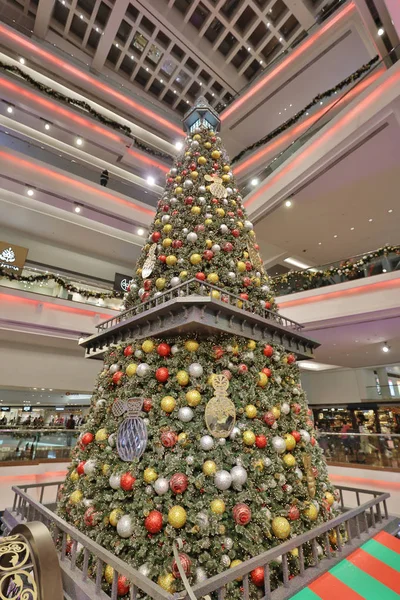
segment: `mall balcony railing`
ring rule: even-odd
[[[28,462],[40,463],[53,461],[57,462],[62,461],[69,462],[71,451],[75,446],[79,433],[77,430],[62,430],[46,428],[42,429],[18,429],[0,428],[0,466],[8,466],[20,463],[26,464]]]
[[[400,390],[396,382],[395,383],[382,386],[366,386],[366,400],[375,400],[380,402],[389,401],[400,399]],[[400,377],[394,377],[397,383],[397,378],[400,382]]]
[[[323,449],[328,465],[364,468],[370,468],[377,470],[400,472],[400,434],[388,434],[354,433],[350,432],[342,433],[325,432],[319,431],[317,436],[319,445]]]
[[[355,280],[368,278],[373,276],[400,270],[400,246],[387,246],[374,251],[361,254],[349,259],[333,262],[322,266],[314,267],[300,271],[291,271],[282,275],[276,276],[271,278],[272,287],[276,296],[281,296],[324,287]]]

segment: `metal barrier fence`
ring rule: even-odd
[[[332,520],[242,563],[238,566],[194,585],[190,596],[198,599],[206,597],[218,600],[228,599],[227,585],[242,577],[243,600],[249,600],[249,588],[251,571],[258,566],[264,568],[264,593],[262,600],[283,600],[303,587],[321,573],[320,564],[329,568],[390,522],[387,506],[388,493],[338,486],[342,514]],[[129,600],[136,600],[144,593],[153,600],[175,600],[188,598],[186,592],[171,594],[143,575],[137,570],[106,550],[59,517],[51,510],[42,504],[46,489],[51,486],[55,487],[54,503],[62,481],[44,484],[12,487],[15,494],[14,504],[11,513],[14,517],[23,522],[32,519],[40,520],[51,530],[54,540],[62,541],[59,553],[60,564],[71,571],[78,585],[84,585],[87,598],[110,598],[116,600],[118,592],[117,587],[119,574],[125,576],[130,582]],[[270,564],[277,561],[282,562],[282,586],[272,590]],[[289,580],[288,554],[298,548],[299,574]],[[108,564],[114,569],[113,582],[109,596],[102,589],[104,567]],[[346,509],[344,501],[344,494],[355,494],[356,508]],[[304,555],[304,545],[311,545],[313,561],[311,566],[306,565]],[[326,542],[326,556],[319,556],[317,542],[322,539]],[[78,543],[83,554],[82,566],[77,565]],[[39,502],[35,500],[26,492],[33,489],[39,494]],[[336,538],[336,550],[332,549],[330,539],[333,531]],[[361,504],[361,495],[374,496],[368,501]],[[342,537],[339,529],[344,527],[347,535]],[[88,565],[95,565],[93,572]]]

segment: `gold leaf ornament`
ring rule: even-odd
[[[229,436],[232,431],[236,421],[236,412],[234,404],[228,396],[227,392],[229,385],[229,381],[225,375],[219,374],[212,377],[212,385],[215,391],[215,394],[206,405],[205,414],[205,419],[207,427],[211,435],[216,438],[225,438]]]
[[[264,273],[264,267],[263,263],[259,254],[255,248],[252,242],[248,242],[247,246],[247,250],[249,255],[250,260],[252,264],[256,270],[262,272],[260,273]]]
[[[155,252],[156,254],[157,244],[155,243],[151,245],[149,252],[144,262],[142,269],[142,277],[143,279],[147,279],[151,274],[154,268],[156,261],[156,259]]]
[[[210,191],[213,195],[215,197],[221,199],[221,198],[225,198],[227,196],[227,192],[225,187],[220,183],[213,182],[210,186]]]
[[[315,478],[312,471],[311,460],[311,455],[307,454],[303,457],[303,463],[305,470],[306,474],[307,484],[308,491],[310,498],[314,498],[316,494],[316,483]]]

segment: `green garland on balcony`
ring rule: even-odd
[[[162,152],[151,147],[140,141],[132,135],[132,131],[129,126],[120,123],[103,115],[92,107],[88,102],[70,97],[55,90],[41,83],[30,76],[17,66],[7,64],[0,61],[0,70],[16,75],[20,77],[29,84],[41,92],[49,96],[53,99],[81,109],[88,113],[99,122],[106,126],[114,129],[133,139],[136,147],[140,150],[155,157],[171,162],[172,155]]]
[[[292,271],[272,278],[272,285],[275,292],[281,291],[279,287],[290,288],[289,293],[313,289],[332,284],[331,278],[338,275],[343,276],[346,280],[350,280],[359,278],[375,259],[384,256],[391,255],[400,255],[400,246],[385,245],[385,246],[374,251],[364,255],[356,261],[350,259],[343,261],[337,266],[333,266],[328,269],[322,270],[315,270]]]
[[[116,291],[104,292],[97,292],[78,287],[68,282],[61,277],[53,274],[31,275],[27,276],[21,275],[17,275],[10,273],[3,269],[0,269],[0,279],[5,278],[11,281],[16,281],[33,284],[48,282],[53,281],[70,293],[76,293],[86,298],[103,299],[122,299],[125,293]]]
[[[374,64],[379,60],[379,56],[377,54],[375,57],[354,72],[335,86],[326,91],[315,96],[311,102],[293,116],[260,140],[249,146],[244,149],[231,160],[231,164],[235,163],[243,157],[247,153],[264,145],[297,123],[305,114],[309,110],[323,100],[330,97],[334,94],[361,78],[365,73],[369,71]]]

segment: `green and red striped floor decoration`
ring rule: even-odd
[[[293,596],[293,600],[399,600],[400,596],[400,540],[382,530],[373,539],[369,540],[345,559],[313,582],[309,586]]]

